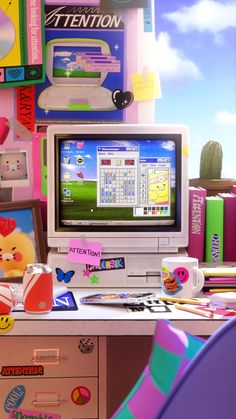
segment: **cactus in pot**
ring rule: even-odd
[[[222,162],[223,154],[221,145],[218,141],[210,140],[203,147],[201,152],[200,161],[200,178],[203,179],[221,179]]]

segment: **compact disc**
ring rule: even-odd
[[[10,51],[12,48],[15,41],[15,28],[11,20],[4,12],[0,7],[0,60],[6,56]]]

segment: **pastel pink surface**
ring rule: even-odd
[[[68,260],[71,262],[80,263],[90,264],[94,266],[98,266],[101,258],[102,244],[98,242],[94,242],[82,240],[81,240],[74,239],[70,240],[69,245]]]

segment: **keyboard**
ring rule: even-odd
[[[116,109],[113,103],[112,98],[112,92],[109,90],[101,86],[76,86],[51,86],[46,89],[42,91],[38,99],[38,104],[40,108],[51,110],[109,110]]]

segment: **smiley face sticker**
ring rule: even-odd
[[[189,271],[184,267],[180,267],[176,268],[173,272],[173,274],[177,276],[179,279],[181,284],[185,283],[185,281],[186,283],[189,277]]]
[[[1,316],[0,319],[0,334],[5,334],[9,332],[13,327],[14,325],[14,318],[10,316]]]

